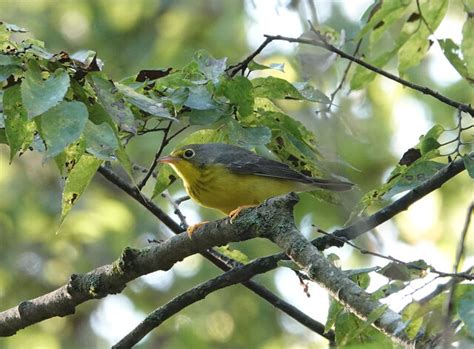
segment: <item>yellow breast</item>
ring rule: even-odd
[[[256,205],[261,203],[267,198],[287,193],[291,191],[299,191],[308,190],[307,185],[293,181],[268,177],[253,175],[232,173],[224,167],[220,165],[214,165],[204,168],[197,168],[188,162],[184,161],[180,161],[172,165],[175,170],[183,180],[186,190],[192,199],[201,205],[219,210],[224,213],[227,214],[238,207],[246,205]]]

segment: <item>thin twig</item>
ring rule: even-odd
[[[407,209],[413,203],[440,187],[446,182],[458,174],[465,169],[463,159],[458,159],[451,162],[441,169],[429,179],[422,183],[399,199],[368,217],[362,218],[347,227],[335,231],[330,235],[318,238],[312,241],[321,251],[331,246],[336,246],[341,247],[344,245],[340,241],[334,238],[339,237],[348,240],[352,240],[372,229],[382,223],[387,221],[397,214]],[[470,152],[470,156],[474,156],[474,152]]]
[[[181,203],[185,201],[190,200],[190,196],[186,195],[183,196],[174,200],[177,206],[178,204],[178,207]]]
[[[174,209],[174,212],[178,217],[181,223],[181,226],[185,229],[187,229],[189,226],[186,220],[186,218],[180,209],[177,202],[175,201],[167,191],[165,191],[160,195],[165,198],[170,202]]]
[[[164,149],[170,142],[174,138],[185,130],[190,126],[188,125],[183,127],[170,136],[168,137],[173,121],[168,122],[168,126],[163,129],[163,139],[154,157],[153,161],[148,170],[145,176],[140,183],[137,184],[138,189],[142,189],[146,184],[149,179],[153,174],[155,169],[158,164],[159,159]]]
[[[443,345],[447,349],[451,338],[453,334],[452,332],[451,323],[452,315],[454,311],[454,299],[456,284],[454,283],[450,286],[448,295],[445,306],[446,312],[444,320],[444,325]],[[459,266],[464,254],[465,242],[472,215],[474,208],[474,202],[472,202],[469,207],[467,213],[465,221],[458,244],[456,253],[455,260],[453,267],[453,273],[455,273],[459,270]]]
[[[376,73],[384,76],[405,86],[418,91],[424,94],[429,95],[442,102],[469,114],[474,117],[474,110],[470,105],[457,102],[429,88],[412,83],[364,61],[341,50],[326,41],[321,35],[319,40],[299,38],[295,38],[278,35],[265,35],[266,38],[272,41],[284,41],[305,44],[324,48],[339,55],[341,57],[352,61]],[[267,40],[264,42],[268,44]]]
[[[158,163],[158,161],[164,149],[168,143],[168,134],[170,130],[171,126],[173,122],[169,121],[168,125],[163,129],[163,138],[151,164],[146,174],[142,180],[137,185],[138,189],[140,190],[144,187],[154,171]]]
[[[452,277],[463,278],[467,280],[474,280],[474,275],[470,274],[460,273],[454,272],[452,273],[440,271],[431,266],[426,267],[428,268],[421,267],[411,262],[405,262],[401,260],[394,257],[385,255],[375,252],[370,251],[362,248],[350,241],[342,238],[334,237],[343,243],[348,245],[352,247],[358,251],[362,254],[366,254],[383,259],[406,266],[410,268],[422,271],[429,269],[432,273],[437,274],[442,277]],[[318,228],[317,229],[318,232],[328,236],[332,236],[332,234],[326,232]]]
[[[242,61],[234,65],[229,66],[226,70],[229,76],[234,77],[240,70],[243,75],[249,64],[257,55],[259,55],[268,44],[273,41],[272,39],[268,38],[255,50],[255,51]]]
[[[336,88],[331,94],[330,97],[330,102],[328,108],[330,109],[337,94],[342,88],[347,78],[348,73],[353,62],[354,61],[349,61],[345,69],[342,77],[340,82]],[[360,38],[353,53],[354,58],[357,55],[361,45],[362,41]]]

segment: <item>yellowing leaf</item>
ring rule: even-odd
[[[62,197],[62,210],[60,222],[62,223],[64,219],[73,206],[84,192],[103,160],[98,159],[93,156],[88,154],[84,154],[70,172],[65,184]]]

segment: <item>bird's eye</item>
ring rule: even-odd
[[[191,149],[188,149],[183,152],[183,157],[186,159],[190,159],[194,157],[195,156],[195,152]]]

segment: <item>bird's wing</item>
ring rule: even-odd
[[[317,187],[329,190],[340,191],[350,190],[353,186],[353,184],[349,182],[341,181],[334,179],[323,179],[308,177],[292,169],[286,164],[263,157],[249,151],[244,152],[240,151],[234,154],[225,153],[220,156],[216,160],[226,166],[231,172],[242,174],[249,174],[296,181],[301,183],[312,184]]]
[[[249,152],[244,155],[240,153],[240,157],[228,156],[225,157],[233,159],[224,165],[233,172],[243,174],[251,174],[261,176],[291,180],[292,180],[304,183],[312,183],[312,178],[306,176],[292,169],[286,164],[263,157],[250,152]]]

